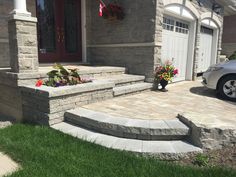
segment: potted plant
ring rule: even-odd
[[[170,61],[167,61],[164,65],[160,65],[155,68],[155,74],[154,72],[155,77],[155,81],[161,85],[162,86],[161,91],[165,92],[169,90],[166,89],[167,84],[172,81],[173,77],[175,77],[178,73],[178,69],[176,69]]]
[[[100,7],[99,16],[103,17],[105,19],[112,20],[110,21],[119,20],[123,20],[125,16],[125,14],[123,9],[117,2],[111,3],[110,3],[106,5],[105,4],[103,1],[100,1]]]

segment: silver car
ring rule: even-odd
[[[236,101],[236,60],[233,60],[217,64],[210,67],[209,68],[203,75],[203,85],[211,89],[215,89],[220,96],[225,99],[231,100],[232,101]]]

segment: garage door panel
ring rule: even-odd
[[[189,26],[187,23],[177,19],[167,20],[166,20],[164,16],[164,23],[168,23],[163,25],[163,34],[162,38],[163,43],[162,48],[162,62],[164,62],[167,60],[173,60],[173,64],[179,71],[179,73],[175,79],[174,77],[174,81],[178,81],[185,80],[186,76],[188,49],[189,34],[188,30]],[[167,28],[168,25],[172,27]],[[169,25],[168,22],[172,22]]]
[[[212,57],[212,53],[213,35],[213,30],[202,26],[201,28],[200,41],[199,57],[198,64],[198,73],[200,73],[206,71],[207,69],[211,64]]]

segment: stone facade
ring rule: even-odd
[[[10,57],[10,64],[12,71],[17,73],[22,72],[37,72],[38,68],[38,49],[37,34],[36,19],[31,17],[24,17],[24,18],[17,16],[13,16],[13,18],[9,20],[9,35]]]
[[[87,17],[87,33],[88,55],[89,62],[94,64],[111,65],[118,66],[127,67],[130,73],[135,74],[143,74],[149,77],[153,75],[154,57],[154,53],[155,47],[154,42],[155,37],[154,35],[155,31],[155,27],[156,1],[144,1],[140,0],[132,1],[120,1],[122,6],[125,7],[125,11],[126,15],[123,21],[112,21],[106,20],[94,14],[98,14],[98,2],[91,0],[86,1]]]
[[[9,67],[10,65],[10,58],[9,49],[8,32],[8,24],[9,14],[13,9],[13,0],[1,0],[0,3],[0,67]],[[27,0],[27,7],[29,12],[31,12],[32,16],[35,17],[36,15],[35,1],[33,0]]]
[[[139,0],[133,1],[120,1],[121,5],[125,8],[126,16],[124,20],[115,22],[111,22],[100,18],[96,15],[98,6],[97,2],[91,0],[87,2],[87,31],[88,57],[91,63],[96,64],[123,66],[127,67],[130,73],[137,74],[144,74],[147,80],[152,80],[153,74],[153,70],[161,61],[162,37],[162,23],[164,11],[164,4],[172,3],[175,4],[175,3],[184,5],[182,0],[166,0],[165,3],[161,0],[151,1],[143,1]],[[191,3],[199,15],[197,17],[197,29],[194,53],[194,67],[193,76],[196,77],[197,73],[199,53],[200,39],[201,19],[202,15],[208,13],[218,18],[219,23],[219,28],[217,50],[217,62],[219,61],[219,57],[221,52],[222,28],[223,19],[221,14],[217,14],[212,11],[213,2],[207,1],[203,2],[201,7],[196,0],[193,0]],[[188,6],[187,9],[191,10]]]
[[[33,123],[44,125],[51,125],[60,122],[64,121],[64,113],[69,110],[76,108],[83,105],[100,101],[114,97],[113,96],[113,91],[114,83],[90,83],[74,86],[55,88],[46,87],[36,88],[31,86],[23,87],[22,90],[23,108],[23,112],[24,120]]]

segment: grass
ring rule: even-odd
[[[204,168],[184,167],[150,158],[139,157],[131,153],[117,151],[108,149],[89,143],[77,139],[46,127],[23,125],[19,124],[5,129],[0,130],[0,151],[6,152],[9,155],[21,165],[22,169],[19,171],[11,175],[11,177],[91,177],[236,177],[236,171],[228,169],[215,168]]]

